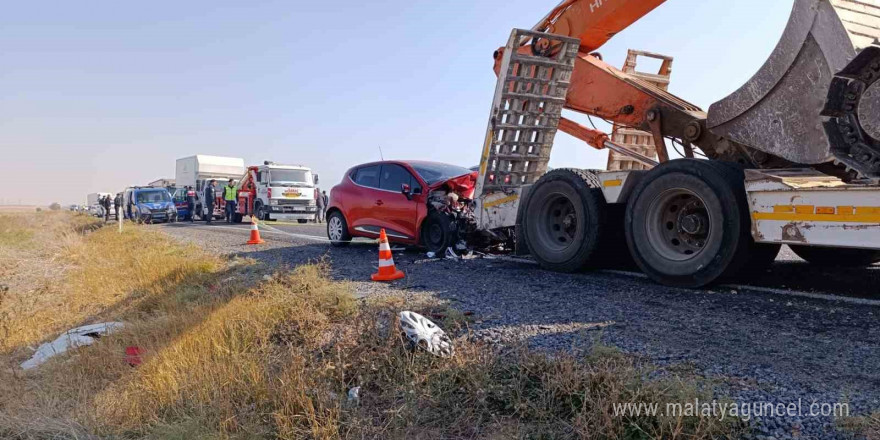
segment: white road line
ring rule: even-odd
[[[331,242],[327,238],[309,235],[289,233],[284,231],[278,230],[269,226],[263,226],[261,229],[261,233],[274,234],[279,234],[299,238],[312,240],[322,242]],[[185,226],[188,227],[199,227],[203,230],[220,229],[224,229],[245,232],[249,233],[251,229],[230,226],[214,225],[207,225],[204,224],[200,225]]]

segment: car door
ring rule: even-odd
[[[378,234],[377,226],[378,222],[377,217],[382,214],[376,211],[376,202],[382,196],[379,189],[379,177],[381,170],[381,164],[360,166],[348,177],[352,183],[350,193],[345,199],[346,220],[351,228],[361,233]]]
[[[401,235],[403,239],[413,240],[417,239],[417,221],[418,202],[407,196],[401,191],[404,185],[412,190],[415,179],[406,168],[400,165],[386,162],[382,166],[379,182],[380,193],[376,201],[377,211],[382,213],[379,226],[386,228],[386,233],[390,234]]]

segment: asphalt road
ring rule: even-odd
[[[794,292],[804,292],[880,301],[880,264],[865,268],[847,269],[818,267],[806,263],[784,246],[775,263],[768,269],[757,273],[751,272],[740,274],[738,279],[727,281],[728,285],[766,289]],[[315,243],[326,241],[326,224],[309,223],[305,224],[269,221],[265,223],[262,232],[268,236],[288,237],[310,241],[307,237],[314,237]],[[633,276],[638,277],[642,276],[635,267],[623,267],[616,270],[602,272],[625,277]],[[250,223],[228,224],[221,222],[214,222],[214,227],[233,228],[249,231]],[[411,248],[406,251],[407,258],[414,259],[425,258],[417,248]],[[371,240],[356,239],[360,241],[373,243]],[[584,276],[589,276],[589,272],[585,272]]]
[[[218,253],[247,256],[273,266],[291,266],[321,259],[330,262],[334,278],[353,281],[357,295],[429,295],[449,303],[457,309],[475,313],[474,336],[501,347],[519,343],[546,350],[576,350],[590,345],[595,339],[645,357],[661,366],[689,365],[698,373],[719,381],[724,394],[742,403],[848,402],[852,415],[880,410],[880,325],[880,267],[855,270],[820,269],[805,263],[786,250],[767,272],[744,274],[735,287],[726,285],[697,290],[662,287],[633,272],[595,271],[572,274],[547,273],[529,260],[505,257],[462,260],[429,260],[418,248],[394,251],[394,259],[407,278],[390,284],[368,282],[377,265],[376,241],[358,240],[341,249],[329,245],[322,225],[269,223],[261,229],[266,245],[246,246],[250,225],[171,224],[154,226],[168,234]],[[833,418],[800,416],[756,421],[760,434],[778,438],[847,438],[833,428]]]

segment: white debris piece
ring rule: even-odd
[[[50,343],[41,344],[31,358],[21,364],[21,368],[25,370],[31,369],[42,364],[55,355],[63,353],[70,349],[94,343],[97,338],[108,334],[125,326],[120,322],[106,322],[78,327],[67,331],[63,333],[56,339]]]
[[[445,254],[445,258],[450,259],[458,259],[460,258],[451,247],[447,247],[446,250]]]
[[[430,251],[425,255],[429,258],[435,258],[436,256],[437,255],[433,252]]]
[[[400,324],[406,336],[414,346],[420,347],[433,354],[442,357],[449,357],[453,355],[453,347],[450,339],[443,330],[431,321],[417,313],[409,311],[402,311],[400,314]]]
[[[359,404],[359,395],[360,387],[358,386],[350,389],[347,394],[348,394],[348,402],[353,405],[355,405],[355,406]]]

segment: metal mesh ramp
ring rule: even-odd
[[[578,39],[514,28],[506,46],[501,65],[481,160],[477,192],[478,196],[499,192],[509,193],[516,188],[535,183],[546,171],[559,121],[570,83],[570,79],[579,45]],[[549,42],[550,54],[546,56],[534,55],[530,45],[520,50],[524,42],[540,39],[542,44]]]

